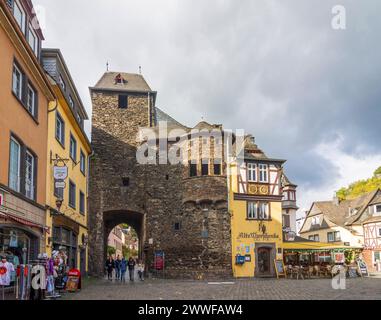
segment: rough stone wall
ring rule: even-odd
[[[154,250],[165,250],[166,277],[197,278],[207,278],[232,276],[231,257],[230,216],[228,210],[226,177],[200,177],[188,178],[189,172],[187,165],[139,165],[136,160],[136,149],[139,144],[136,138],[139,127],[148,127],[150,120],[147,95],[129,95],[128,109],[118,109],[118,94],[92,92],[93,112],[93,122],[92,141],[94,152],[90,165],[89,219],[90,235],[90,269],[93,274],[102,274],[105,255],[105,249],[108,233],[115,225],[123,222],[131,224],[137,231],[140,238],[141,249],[147,267],[152,269]],[[122,178],[129,178],[129,186],[123,186]],[[181,223],[181,230],[174,230],[175,223]],[[208,235],[203,234],[203,230],[208,230]],[[149,244],[149,239],[153,239],[153,244]]]

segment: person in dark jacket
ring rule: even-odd
[[[115,263],[115,276],[118,281],[120,277],[120,266],[121,260],[119,255],[118,254],[117,258],[114,263]]]
[[[120,263],[120,268],[121,276],[120,278],[121,282],[125,282],[126,281],[125,276],[125,275],[127,268],[127,264],[128,264],[127,260],[123,257]]]
[[[136,262],[135,261],[131,256],[128,261],[129,276],[130,280],[130,281],[134,281],[134,274]]]
[[[107,259],[106,264],[105,266],[107,271],[108,276],[108,280],[112,281],[112,273],[115,266],[115,264],[113,259],[111,256]]]

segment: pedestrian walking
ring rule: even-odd
[[[116,260],[115,261],[115,277],[118,281],[119,280],[121,275],[120,272],[120,266],[121,260],[119,255],[118,255]]]
[[[130,281],[134,281],[134,274],[136,262],[135,261],[131,256],[128,261],[128,265],[129,275]]]
[[[127,268],[127,260],[123,257],[120,263],[120,270],[121,274],[120,278],[121,282],[125,282],[126,281],[125,276],[125,275]]]
[[[139,279],[142,281],[144,281],[144,274],[145,266],[142,260],[139,260],[138,263],[137,268]]]
[[[107,260],[105,265],[108,277],[108,280],[112,281],[112,276],[113,270],[115,266],[115,264],[113,258],[110,256]]]

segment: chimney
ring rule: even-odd
[[[334,205],[339,206],[340,205],[340,201],[336,194],[335,194],[333,198],[333,201]]]

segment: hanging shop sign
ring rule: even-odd
[[[54,166],[54,179],[57,180],[65,180],[68,176],[68,167],[64,166],[58,167],[60,166]]]
[[[64,189],[66,188],[66,184],[65,181],[61,181],[57,180],[56,182],[55,180],[55,188],[57,189],[62,188],[60,189]]]
[[[4,196],[1,192],[0,194],[0,206],[3,206],[4,204]]]
[[[261,234],[253,232],[251,233],[245,233],[241,232],[238,236],[238,239],[247,239],[262,240],[266,240],[279,239],[279,235],[275,233],[273,234]]]
[[[236,255],[236,265],[243,265],[245,263],[246,257],[242,255]]]

